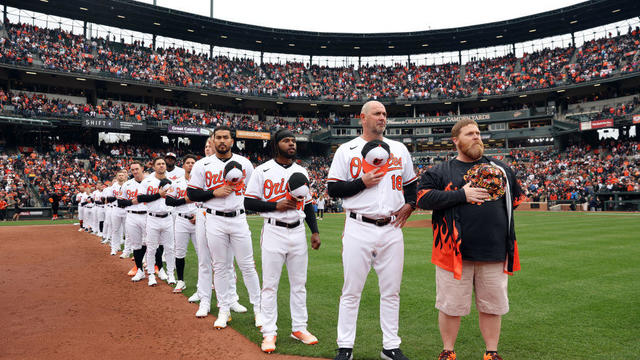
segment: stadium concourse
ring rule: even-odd
[[[124,44],[101,38],[90,39],[59,29],[48,29],[23,23],[9,23],[7,27],[7,37],[0,38],[0,62],[81,74],[96,73],[110,77],[143,81],[148,83],[221,90],[241,95],[254,95],[278,97],[289,99],[316,99],[342,101],[360,101],[366,99],[403,99],[414,100],[434,98],[462,98],[474,95],[498,95],[508,92],[552,88],[561,84],[580,83],[591,80],[608,78],[617,73],[630,73],[640,70],[640,59],[635,55],[639,45],[640,28],[629,28],[627,34],[615,36],[610,32],[606,37],[588,41],[578,48],[570,46],[525,53],[520,59],[510,55],[467,62],[463,67],[459,64],[426,65],[400,64],[389,66],[370,64],[344,67],[312,66],[297,62],[257,64],[254,60],[219,56],[210,58],[207,54],[200,54],[179,48],[152,48],[137,40],[132,44]],[[39,60],[40,66],[34,65],[34,58]]]

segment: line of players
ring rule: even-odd
[[[156,275],[174,286],[173,293],[179,293],[186,289],[184,278],[185,258],[190,238],[193,243],[198,259],[198,276],[197,291],[189,298],[189,302],[200,302],[196,317],[205,319],[210,311],[212,291],[215,285],[218,314],[213,327],[223,330],[232,319],[231,312],[247,312],[246,308],[237,302],[234,258],[242,275],[254,313],[255,326],[260,328],[263,335],[262,350],[268,353],[275,351],[277,334],[277,292],[283,265],[287,265],[290,287],[291,337],[309,345],[318,344],[318,339],[307,330],[306,286],[308,251],[304,221],[312,233],[310,240],[312,249],[318,249],[321,244],[310,192],[307,170],[294,161],[297,151],[295,136],[287,130],[280,130],[273,136],[272,149],[274,158],[254,169],[249,159],[230,152],[234,142],[232,129],[220,125],[205,146],[205,157],[199,160],[191,154],[182,158],[183,168],[176,166],[176,156],[172,152],[153,160],[153,172],[145,176],[143,164],[137,161],[130,163],[131,180],[126,170],[119,170],[113,182],[85,188],[77,195],[80,229],[101,236],[103,243],[109,243],[111,254],[115,256],[124,244],[121,258],[134,257],[135,265],[131,280],[135,283],[147,277],[149,286],[157,285]],[[247,222],[245,209],[259,212],[264,219],[261,237],[262,289],[255,266],[250,230]],[[166,272],[162,262],[163,254],[166,261]]]

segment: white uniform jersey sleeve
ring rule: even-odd
[[[171,188],[168,190],[167,196],[178,200],[186,198],[187,184],[187,180],[183,177],[181,177],[172,182]],[[196,203],[187,203],[173,208],[175,213],[184,214],[193,213],[196,209]]]
[[[350,159],[346,159],[348,155],[345,150],[348,146],[353,140],[340,146],[339,146],[334,155],[328,174],[327,182],[344,181],[349,181],[354,180],[348,176],[348,171],[347,167]]]
[[[205,176],[204,163],[210,157],[205,157],[195,162],[191,172],[191,177],[188,183],[189,187],[197,189],[205,189]]]

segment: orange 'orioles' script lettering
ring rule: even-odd
[[[286,192],[286,187],[284,178],[283,177],[279,183],[273,183],[269,178],[264,182],[263,189],[263,194],[264,198],[268,200],[273,196],[277,196]]]

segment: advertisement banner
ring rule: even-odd
[[[614,122],[612,118],[608,119],[596,120],[591,121],[591,128],[594,129],[604,128],[609,127],[613,127],[613,124]]]
[[[253,139],[269,140],[270,138],[270,133],[266,132],[257,132],[240,130],[236,130],[236,138]]]
[[[412,118],[392,118],[388,119],[388,124],[393,125],[428,125],[453,124],[460,120],[467,119],[471,119],[480,123],[494,121],[502,121],[518,119],[523,119],[531,116],[531,112],[530,109],[522,109],[524,110],[493,112],[491,113],[467,114],[461,115],[439,116]]]
[[[581,131],[590,130],[591,128],[591,121],[582,121],[584,122],[580,122],[580,129]]]
[[[633,115],[632,120],[633,124],[640,124],[640,115]]]
[[[212,129],[194,126],[168,125],[168,133],[188,135],[201,136],[210,136],[212,132]]]
[[[146,131],[146,124],[138,122],[133,122],[116,120],[112,119],[97,119],[91,118],[89,119],[85,118],[82,122],[82,127],[102,128],[123,130]]]

